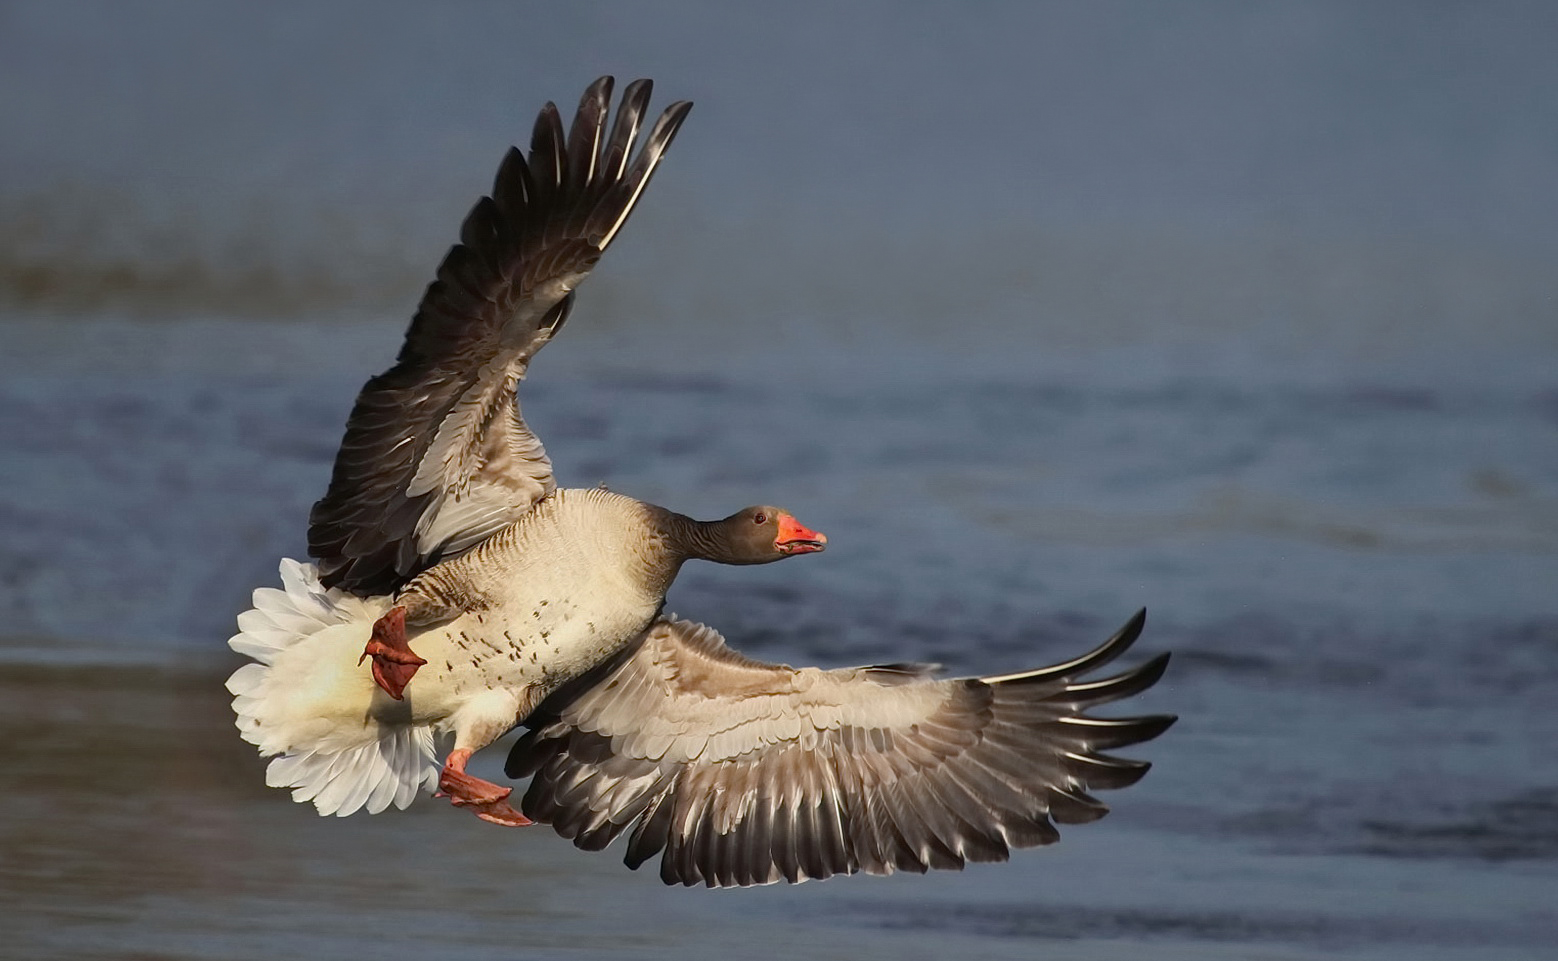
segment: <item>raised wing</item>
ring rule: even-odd
[[[682,101],[669,106],[633,155],[652,87],[646,79],[628,84],[607,135],[612,79],[604,76],[588,87],[566,136],[556,107],[549,102],[537,118],[528,160],[512,147],[500,166],[491,196],[477,201],[419,305],[394,368],[366,382],[348,422],[328,491],[310,513],[309,550],[319,561],[322,583],[362,595],[388,593],[433,562],[467,550],[519,517],[556,486],[545,450],[521,417],[515,389],[533,355],[563,326],[572,305],[573,293],[624,224],[692,105]]]
[[[984,678],[934,679],[931,666],[897,665],[827,671],[761,663],[731,652],[715,630],[691,622],[660,619],[646,633],[640,645],[581,694],[563,693],[525,722],[531,729],[515,746],[506,765],[510,777],[533,775],[522,810],[586,850],[601,850],[631,825],[625,860],[634,869],[661,851],[660,874],[665,883],[737,886],[865,872],[874,874],[962,867],[966,861],[1004,861],[1012,850],[1057,841],[1056,825],[1093,821],[1108,812],[1088,791],[1129,786],[1150,766],[1099,752],[1153,739],[1175,721],[1171,715],[1102,720],[1084,713],[1093,707],[1138,693],[1156,683],[1166,667],[1167,653],[1113,678],[1079,680],[1131,647],[1145,622],[1143,611],[1097,650],[1067,663],[1024,673]]]

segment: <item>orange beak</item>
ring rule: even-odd
[[[775,548],[786,555],[824,551],[827,541],[826,535],[803,526],[789,513],[781,513],[778,520],[778,535],[775,541]]]

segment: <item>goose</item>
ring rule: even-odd
[[[1112,677],[1090,676],[1129,649],[1143,629],[1144,611],[1094,651],[1050,667],[1001,675],[946,679],[931,665],[895,664],[828,670],[761,662],[734,652],[714,629],[664,612],[666,592],[687,560],[756,565],[824,551],[828,539],[782,508],[761,504],[706,522],[605,489],[559,489],[546,451],[522,418],[517,389],[532,360],[569,319],[577,288],[621,230],[690,110],[688,101],[671,104],[641,139],[652,83],[627,84],[612,118],[612,77],[590,84],[567,131],[553,103],[540,111],[527,155],[511,147],[421,299],[393,368],[367,381],[354,403],[327,490],[309,514],[309,563],[283,559],[279,586],[256,589],[229,647],[250,660],[227,680],[240,735],[269,759],[265,781],[328,816],[406,808],[418,794],[435,792],[487,822],[512,827],[544,822],[583,850],[601,850],[627,831],[625,862],[635,869],[658,854],[665,883],[719,887],[957,867],[1058,840],[1057,825],[1094,821],[1109,809],[1088,792],[1133,785],[1150,765],[1103,752],[1156,738],[1175,717],[1095,718],[1089,710],[1150,688],[1165,672],[1167,652]],[[522,725],[504,772],[531,781],[516,809],[511,788],[468,773],[471,755]],[[442,764],[437,746],[453,738]]]

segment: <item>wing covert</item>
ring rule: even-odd
[[[318,560],[322,583],[364,595],[390,592],[430,564],[467,550],[519,517],[555,487],[550,460],[521,415],[516,389],[532,357],[564,326],[577,288],[630,214],[691,107],[686,101],[670,105],[638,145],[652,84],[641,79],[626,86],[608,136],[612,77],[602,77],[588,88],[566,134],[556,107],[548,103],[536,120],[528,158],[512,147],[500,165],[491,195],[476,202],[418,307],[394,366],[365,384],[350,415],[328,490],[310,513],[309,550]]]

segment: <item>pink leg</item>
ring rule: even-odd
[[[513,790],[474,777],[465,773],[466,764],[473,751],[467,749],[454,749],[450,754],[440,774],[439,796],[449,796],[453,805],[470,808],[480,819],[504,826],[526,826],[534,823],[506,802]]]
[[[369,657],[373,658],[372,672],[375,682],[394,699],[401,700],[406,686],[426,660],[413,653],[408,644],[405,629],[406,607],[397,605],[376,621],[372,629],[372,635],[358,663]]]

